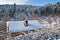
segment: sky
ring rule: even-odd
[[[18,5],[33,5],[40,6],[38,5],[42,6],[49,3],[54,4],[58,2],[60,2],[60,0],[0,0],[0,4],[12,4],[16,3]]]

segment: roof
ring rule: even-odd
[[[35,30],[41,28],[42,28],[42,26],[39,22],[38,20],[28,20],[28,26],[26,28],[23,23],[25,22],[23,21],[8,21],[7,24],[8,24],[7,27],[9,28],[9,32],[17,32],[22,31]]]

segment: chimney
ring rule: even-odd
[[[25,27],[28,26],[28,21],[26,21],[28,20],[24,21],[24,25]]]

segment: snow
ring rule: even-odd
[[[52,23],[51,22],[51,27],[55,27],[55,25],[59,25],[60,23],[60,18],[55,19],[51,17]],[[40,21],[42,21],[41,24],[46,28],[50,28],[50,25],[48,21],[47,22],[47,18],[43,20]]]
[[[60,39],[56,39],[59,40],[60,40]]]
[[[17,32],[22,31],[35,30],[43,27],[39,22],[38,20],[28,20],[28,26],[26,28],[23,23],[25,22],[23,21],[8,21],[7,24],[8,24],[7,27],[9,28],[9,32]]]
[[[60,19],[59,18],[55,19],[51,17],[52,20],[52,23],[51,23],[51,29],[48,29],[48,30],[42,31],[40,30],[38,32],[32,32],[33,33],[27,34],[23,36],[23,35],[20,36],[20,35],[16,37],[13,38],[14,40],[60,40],[60,34],[59,33],[56,33],[57,31],[56,31],[57,29],[55,29],[55,26],[56,28],[59,27],[57,25],[59,25],[60,24]],[[8,23],[9,24],[8,27],[9,27],[9,31],[12,31],[13,32],[14,31],[14,32],[17,32],[19,30],[19,31],[26,31],[26,30],[31,30],[34,29],[35,30],[39,28],[43,28],[43,27],[50,28],[50,25],[49,22],[47,21],[47,19],[40,20],[40,24],[38,20],[29,20],[29,26],[28,27],[26,27],[23,24],[24,21],[18,21],[16,22],[16,21],[8,21]],[[59,36],[57,37],[54,36],[58,34]],[[11,28],[11,30],[10,30],[10,27],[13,25],[13,27]],[[45,39],[45,37],[49,37],[47,39]],[[16,31],[14,29],[17,29]],[[16,28],[14,28],[15,26]],[[59,38],[59,39],[56,38]],[[19,24],[17,25],[17,24]],[[58,24],[56,25],[56,24]],[[55,33],[53,34],[53,33]],[[14,24],[14,25],[13,24]],[[56,26],[57,26],[57,27]],[[44,30],[44,29],[43,29]],[[50,30],[50,31],[49,31]],[[55,32],[54,31],[55,31]]]

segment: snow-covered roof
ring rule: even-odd
[[[8,29],[9,27],[9,32],[17,32],[22,31],[35,30],[41,28],[42,28],[42,26],[39,22],[38,20],[28,20],[28,26],[26,28],[23,23],[25,22],[23,21],[8,21],[7,24]]]
[[[60,39],[56,39],[59,40],[60,40]]]

